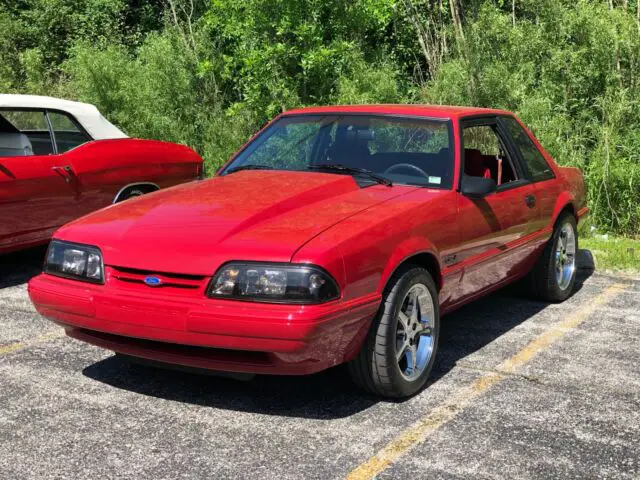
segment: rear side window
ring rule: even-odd
[[[88,136],[69,115],[61,113],[49,111],[49,118],[54,134],[57,147],[58,153],[64,153],[74,148],[91,140]]]
[[[521,154],[529,178],[534,181],[539,181],[549,179],[554,177],[553,172],[546,160],[528,135],[516,120],[512,118],[504,117],[502,119]]]

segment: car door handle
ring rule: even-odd
[[[72,167],[68,165],[64,166],[54,166],[53,165],[52,170],[64,178],[67,183],[70,183],[71,179],[74,174]]]
[[[12,179],[16,180],[16,176],[6,167],[2,164],[0,164],[0,172]]]
[[[530,194],[525,197],[525,201],[526,205],[530,208],[532,208],[535,206],[536,202],[536,198],[534,195]]]

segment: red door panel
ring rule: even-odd
[[[62,155],[41,156],[0,157],[0,249],[6,250],[18,245],[34,243],[46,240],[54,230],[75,217],[75,193],[72,180],[62,171],[53,170]]]
[[[462,301],[516,274],[522,263],[526,258],[525,250],[519,247],[526,241],[526,236],[532,232],[532,222],[538,217],[537,208],[527,205],[527,197],[533,192],[530,184],[492,194],[482,199],[471,199],[458,194],[458,207],[460,238],[460,246],[455,259],[463,265],[463,274],[458,289],[453,298],[453,302]]]
[[[532,183],[532,194],[535,198],[539,214],[535,226],[535,230],[538,231],[543,229],[546,227],[551,225],[553,219],[553,215],[557,200],[564,187],[555,179]]]

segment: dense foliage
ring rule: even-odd
[[[0,6],[0,91],[54,95],[91,102],[131,135],[164,139],[190,144],[204,156],[211,172],[270,117],[293,106],[334,103],[408,102],[462,104],[508,108],[518,113],[561,164],[581,166],[586,174],[594,221],[604,230],[638,236],[640,232],[640,0],[96,0],[5,0]]]

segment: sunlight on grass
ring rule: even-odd
[[[632,239],[602,235],[580,238],[580,248],[591,251],[592,255],[594,256],[597,270],[628,271],[635,273],[640,273],[640,239]]]

